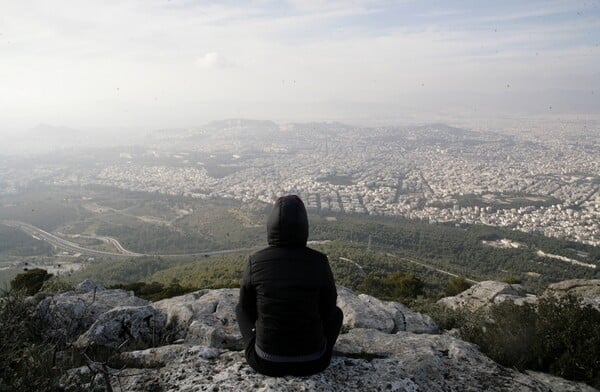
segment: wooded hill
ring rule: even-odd
[[[197,288],[235,285],[240,279],[249,251],[229,255],[207,257],[201,252],[266,246],[266,218],[271,206],[258,202],[246,203],[230,200],[202,200],[176,196],[135,192],[100,186],[76,187],[54,187],[37,184],[23,194],[1,197],[0,219],[21,220],[46,230],[73,236],[81,233],[81,238],[68,237],[73,241],[86,241],[81,245],[106,250],[108,245],[82,236],[110,236],[118,240],[126,249],[148,255],[143,257],[122,258],[98,257],[81,271],[73,273],[73,281],[89,277],[106,284],[158,281],[168,284],[174,281]],[[487,226],[456,226],[452,224],[434,224],[406,219],[364,215],[326,214],[309,211],[310,239],[319,243],[309,245],[328,254],[337,282],[351,288],[358,288],[366,279],[383,280],[393,273],[411,273],[424,283],[424,293],[444,293],[452,274],[476,281],[485,280],[506,280],[522,282],[529,291],[536,292],[550,283],[566,279],[579,278],[600,278],[600,268],[590,268],[549,257],[540,257],[538,251],[593,265],[600,265],[600,248],[535,234]],[[0,240],[2,254],[27,260],[32,257],[47,263],[57,263],[50,249],[39,241],[28,240],[26,234],[0,225]],[[489,242],[505,240],[518,244],[518,248],[490,246]],[[180,257],[162,256],[179,253]],[[184,255],[199,252],[196,256]]]

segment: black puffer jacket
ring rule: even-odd
[[[267,354],[286,356],[299,356],[312,354],[323,350],[326,342],[323,329],[323,320],[329,320],[336,304],[337,294],[331,270],[326,255],[306,247],[308,235],[308,224],[307,213],[301,200],[296,196],[286,196],[277,200],[270,215],[267,226],[269,246],[251,255],[240,291],[240,304],[245,313],[256,321],[256,345]]]

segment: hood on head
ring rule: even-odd
[[[301,199],[295,195],[283,196],[277,199],[269,216],[267,224],[268,245],[283,246],[305,246],[308,238],[308,219],[305,207]]]

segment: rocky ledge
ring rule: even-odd
[[[506,301],[512,302],[518,305],[528,304],[536,304],[540,298],[531,294],[527,294],[521,285],[494,281],[484,281],[476,284],[455,296],[443,298],[437,302],[452,309],[464,309],[475,310],[486,307]],[[542,297],[560,297],[568,295],[573,295],[581,298],[583,305],[589,305],[600,311],[600,279],[591,280],[577,279],[571,279],[549,285],[542,295]]]
[[[343,331],[338,340],[331,365],[325,372],[309,377],[266,377],[255,372],[244,360],[241,339],[234,312],[238,296],[238,289],[202,290],[182,296],[151,303],[122,290],[107,290],[88,281],[80,285],[78,290],[45,298],[39,303],[37,311],[51,334],[63,336],[77,347],[87,350],[103,349],[118,353],[106,363],[90,363],[84,367],[69,370],[63,381],[66,390],[91,390],[95,386],[103,390],[109,381],[113,391],[230,391],[248,390],[267,391],[582,391],[594,391],[592,387],[543,374],[531,372],[523,373],[500,366],[481,353],[476,346],[445,334],[439,334],[438,327],[428,316],[414,312],[400,303],[382,301],[367,295],[357,295],[345,288],[338,286],[338,303],[345,315]]]

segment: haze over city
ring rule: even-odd
[[[3,3],[0,18],[0,134],[9,135],[21,133],[42,124],[84,130],[136,129],[147,130],[169,127],[191,127],[222,118],[254,118],[278,121],[342,121],[367,125],[447,121],[459,125],[478,118],[493,119],[508,116],[576,118],[583,121],[598,117],[600,105],[600,1],[509,1],[496,3],[471,1],[285,1],[221,2],[178,0],[80,1],[50,2],[30,0]]]

